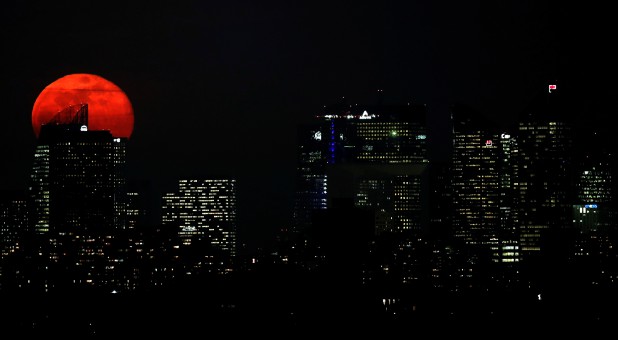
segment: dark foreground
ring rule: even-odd
[[[438,334],[462,331],[467,333],[498,328],[509,333],[533,331],[539,329],[546,331],[595,330],[601,326],[612,325],[618,317],[618,293],[612,290],[594,289],[585,290],[567,285],[542,293],[540,301],[537,292],[530,289],[521,289],[491,293],[470,291],[456,294],[433,289],[417,289],[398,293],[346,286],[339,283],[307,278],[285,279],[278,277],[244,275],[233,278],[179,282],[164,289],[135,292],[58,291],[45,294],[24,291],[4,292],[0,295],[2,314],[0,321],[0,338],[5,339],[5,335],[81,336],[99,336],[103,338],[134,336],[183,336],[218,334],[287,335],[295,337],[307,334],[327,334],[334,331],[361,334],[368,332],[389,333],[402,331],[411,334],[421,331]]]

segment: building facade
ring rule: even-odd
[[[227,271],[232,270],[232,264],[236,254],[237,200],[236,179],[184,179],[178,181],[178,188],[176,192],[163,194],[162,203],[162,224],[176,229],[179,237],[185,247],[201,248],[204,252],[198,255],[205,259],[203,264],[197,264],[198,270],[204,266],[214,266],[216,271]],[[223,267],[218,266],[223,262]]]

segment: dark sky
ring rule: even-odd
[[[70,73],[95,73],[115,83],[126,92],[135,109],[135,129],[128,148],[130,178],[151,180],[159,189],[181,177],[229,176],[239,178],[240,229],[242,241],[255,245],[270,237],[274,229],[287,224],[291,215],[294,180],[296,125],[319,113],[323,105],[335,103],[344,95],[350,103],[374,104],[376,89],[384,89],[386,103],[400,104],[411,102],[428,104],[432,156],[443,159],[448,144],[442,132],[446,129],[448,105],[460,102],[478,109],[490,119],[506,126],[545,84],[549,78],[576,84],[583,98],[594,99],[587,114],[605,119],[616,110],[611,105],[615,96],[615,31],[611,10],[557,1],[232,1],[106,2],[69,1],[3,2],[0,20],[2,43],[2,104],[0,146],[1,167],[0,190],[25,188],[35,141],[29,121],[33,102],[46,85]]]

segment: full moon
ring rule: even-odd
[[[34,104],[32,112],[32,125],[36,136],[38,137],[42,124],[49,123],[57,113],[71,105],[88,104],[88,130],[109,130],[114,137],[123,138],[129,138],[133,130],[134,122],[133,108],[126,94],[115,84],[99,76],[90,74],[72,74],[63,77],[51,83],[39,94]]]

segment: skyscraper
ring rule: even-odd
[[[61,111],[49,122],[41,126],[41,131],[37,144],[29,189],[31,220],[31,231],[38,236],[39,243],[37,252],[42,255],[43,266],[59,282],[97,286],[110,284],[113,268],[113,263],[111,247],[115,229],[122,228],[120,215],[124,213],[119,202],[124,202],[122,188],[124,180],[121,168],[124,163],[124,147],[116,145],[123,143],[120,139],[112,137],[109,131],[88,131],[88,104],[82,104],[68,107]]]
[[[421,223],[421,177],[428,163],[427,152],[427,132],[425,122],[425,105],[392,106],[380,106],[371,107],[327,108],[327,113],[317,116],[315,122],[303,126],[299,131],[299,161],[297,181],[297,194],[295,214],[297,225],[307,225],[310,221],[311,210],[327,208],[328,199],[346,197],[353,199],[356,206],[374,209],[377,232],[390,231],[419,230]],[[332,181],[333,176],[338,178]]]
[[[606,136],[596,129],[592,130],[579,128],[577,132],[576,145],[584,146],[575,151],[577,156],[574,169],[575,193],[572,212],[573,224],[573,243],[570,249],[569,259],[573,264],[573,271],[578,270],[577,275],[588,279],[587,284],[606,287],[614,282],[618,276],[616,247],[618,239],[616,234],[614,194],[615,186],[613,175],[615,164],[615,157],[611,149],[614,145],[607,142]]]
[[[162,222],[164,226],[170,226],[177,228],[177,232],[185,247],[201,248],[205,256],[214,256],[212,262],[207,265],[217,265],[222,261],[225,267],[216,270],[230,270],[233,259],[236,255],[236,226],[237,220],[236,179],[184,179],[178,181],[178,191],[164,194],[162,204]]]
[[[297,202],[295,217],[303,217],[302,224],[297,220],[296,226],[311,226],[311,210],[336,208],[337,202],[349,202],[352,206],[369,212],[373,219],[374,236],[381,255],[371,260],[376,267],[366,272],[389,272],[387,280],[403,284],[417,282],[421,275],[421,249],[425,250],[426,242],[423,234],[428,216],[426,206],[427,195],[426,180],[426,170],[429,162],[427,155],[427,130],[425,122],[426,109],[425,105],[408,105],[400,106],[378,105],[374,106],[337,106],[327,107],[324,113],[316,117],[315,121],[302,127],[299,138],[301,155],[299,161]],[[323,218],[330,214],[319,214],[321,225],[325,225]],[[334,235],[340,233],[342,229],[329,231]],[[332,224],[327,224],[332,228],[346,228]],[[350,241],[359,235],[349,235]],[[372,280],[368,277],[364,277],[365,283]],[[348,232],[355,232],[348,228]]]
[[[561,96],[561,90],[555,86],[550,92],[542,91],[526,109],[518,124],[517,138],[518,152],[514,166],[514,182],[517,205],[520,242],[521,249],[524,259],[542,251],[542,243],[549,240],[549,233],[556,233],[554,240],[559,240],[558,233],[572,224],[570,220],[572,205],[572,130],[567,118],[572,109],[566,102],[566,98]]]
[[[127,211],[129,203],[127,193],[126,164],[126,152],[127,138],[113,138],[113,144],[112,142],[113,152],[112,158],[113,160],[113,167],[114,171],[113,175],[114,181],[113,185],[114,211],[114,227],[117,229],[123,229],[127,228],[128,221],[127,218]]]
[[[456,276],[460,282],[454,282],[458,286],[465,286],[467,280],[480,280],[484,284],[498,282],[502,284],[515,282],[517,271],[515,267],[520,258],[519,240],[516,226],[517,214],[514,208],[513,193],[513,154],[517,152],[516,139],[508,133],[501,133],[477,112],[463,106],[454,106],[452,110],[453,126],[453,152],[450,172],[451,176],[452,204],[452,225],[458,264]]]
[[[326,167],[327,163],[326,130],[326,126],[320,121],[300,126],[298,130],[297,155],[296,193],[294,205],[292,233],[296,236],[310,227],[313,212],[319,210],[327,209],[327,182]]]
[[[455,236],[464,241],[466,245],[482,248],[488,251],[492,245],[498,245],[498,230],[500,223],[500,178],[499,173],[501,164],[499,158],[500,134],[493,132],[484,124],[484,120],[469,110],[453,109],[453,146],[452,173],[453,207],[454,211],[453,222]]]
[[[497,258],[494,256],[494,261],[505,263],[512,263],[519,262],[521,258],[521,254],[519,238],[518,219],[519,213],[516,208],[516,203],[514,191],[514,176],[516,156],[518,149],[516,137],[508,133],[501,133],[499,141],[498,156],[499,163],[498,167],[499,177],[499,218],[498,239],[499,243],[497,249]]]

